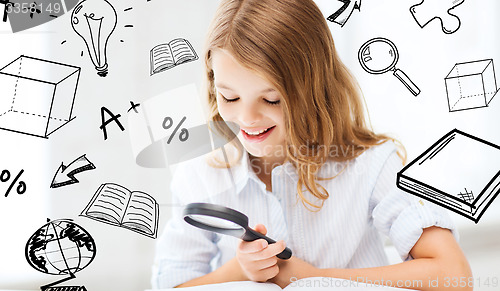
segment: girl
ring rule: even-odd
[[[284,287],[296,279],[317,276],[342,278],[391,285],[408,280],[418,283],[408,288],[427,290],[444,289],[445,278],[463,278],[468,282],[471,272],[467,261],[453,236],[453,222],[441,209],[396,189],[395,178],[403,163],[393,140],[386,136],[374,133],[365,125],[361,95],[353,78],[338,57],[330,31],[322,14],[312,0],[223,0],[209,30],[205,59],[208,100],[213,121],[230,121],[239,125],[238,141],[240,145],[228,166],[233,174],[235,188],[227,181],[227,169],[213,166],[215,160],[209,163],[202,159],[192,160],[178,167],[172,182],[173,203],[184,205],[191,202],[211,202],[234,208],[246,214],[259,231],[279,241],[273,245],[261,240],[242,242],[237,239],[194,228],[183,221],[181,209],[175,209],[172,218],[158,243],[153,285],[157,287],[190,286],[240,280],[271,281]],[[394,265],[388,265],[379,231],[390,238],[404,262]],[[275,257],[287,246],[294,252],[291,259],[283,262]],[[471,286],[455,283],[457,289],[469,290]],[[440,284],[427,284],[431,279]]]

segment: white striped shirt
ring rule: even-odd
[[[454,230],[454,224],[445,210],[400,190],[396,186],[396,174],[403,166],[392,141],[367,149],[362,155],[348,163],[326,162],[319,172],[319,177],[331,177],[341,172],[336,178],[317,182],[331,194],[319,211],[311,211],[302,204],[297,193],[298,174],[292,164],[286,163],[272,170],[272,193],[266,190],[265,184],[259,179],[250,167],[248,154],[244,154],[239,164],[231,168],[237,191],[233,189],[228,170],[210,167],[202,158],[190,161],[178,166],[172,182],[173,203],[183,205],[193,202],[210,202],[233,208],[248,215],[251,228],[259,223],[264,224],[268,231],[267,236],[276,240],[284,240],[295,256],[319,268],[357,268],[381,266],[388,264],[382,240],[379,232],[389,237],[403,260],[411,259],[409,252],[422,233],[422,229],[433,225]],[[182,219],[182,207],[174,207],[173,216],[158,241],[152,283],[154,288],[172,287],[213,271],[235,256],[238,239],[195,228]],[[310,193],[304,192],[307,199],[313,202],[317,201]]]

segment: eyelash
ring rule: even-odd
[[[271,105],[278,105],[280,104],[280,100],[272,101],[271,101],[264,99],[265,101],[266,102]]]
[[[225,103],[231,103],[236,101],[240,99],[239,98],[229,99],[228,99],[221,94],[220,95]],[[270,105],[278,105],[280,104],[280,100],[272,101],[271,101],[264,99],[264,101]]]

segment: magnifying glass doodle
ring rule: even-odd
[[[233,236],[241,239],[245,241],[253,241],[259,239],[265,239],[270,244],[275,243],[276,241],[252,229],[248,226],[248,217],[244,214],[233,209],[219,205],[207,203],[189,203],[184,210],[184,220],[194,226],[202,229]],[[292,256],[292,252],[287,246],[277,257],[281,259],[288,259]]]
[[[415,97],[420,93],[420,89],[416,86],[404,72],[395,67],[397,62],[398,62],[399,56],[397,49],[393,42],[385,38],[374,38],[363,44],[359,50],[358,55],[359,62],[364,70],[371,74],[382,74],[393,70],[393,75],[397,77],[411,92]]]

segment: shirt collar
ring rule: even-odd
[[[236,192],[238,196],[244,191],[242,191],[249,182],[257,184],[262,190],[264,192],[266,191],[266,187],[264,183],[258,178],[256,174],[253,170],[251,166],[250,156],[249,156],[248,152],[244,150],[242,156],[236,165],[233,165],[230,169],[232,174],[235,180],[236,188],[237,186]],[[272,171],[273,177],[277,175],[280,176],[284,174],[288,175],[295,184],[298,180],[298,174],[295,168],[291,163],[287,161],[282,165],[275,167]]]

